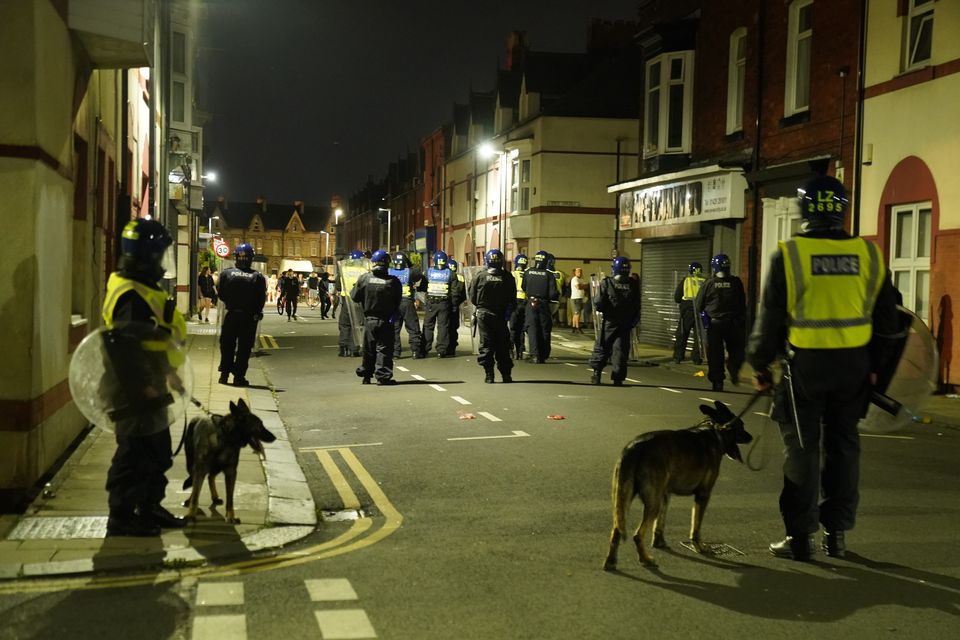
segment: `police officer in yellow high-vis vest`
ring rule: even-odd
[[[675,335],[674,354],[673,361],[679,364],[684,358],[688,339],[692,329],[694,341],[691,356],[692,362],[698,365],[702,363],[702,346],[700,342],[700,333],[695,324],[700,321],[695,311],[694,302],[704,282],[702,263],[698,262],[691,262],[688,266],[688,274],[677,286],[674,298],[679,307],[680,317]]]
[[[749,342],[748,360],[756,372],[755,387],[761,391],[773,386],[769,367],[776,357],[785,355],[783,377],[776,390],[773,417],[779,422],[785,453],[783,486],[779,503],[787,537],[770,545],[770,551],[776,556],[806,561],[816,552],[814,534],[823,526],[822,548],[832,557],[842,557],[845,552],[845,531],[854,528],[858,499],[859,459],[860,450],[857,424],[866,409],[872,384],[893,355],[892,342],[883,336],[894,336],[899,328],[896,307],[897,295],[877,245],[843,231],[848,200],[842,183],[831,177],[817,177],[800,192],[802,233],[781,243],[769,266],[759,317]]]
[[[186,334],[185,319],[159,284],[165,272],[174,265],[170,255],[172,238],[163,225],[153,220],[134,220],[123,229],[118,269],[110,275],[102,311],[102,319],[106,328],[118,334],[112,343],[123,344],[125,327],[155,326],[150,339],[134,338],[141,342],[132,348],[107,348],[107,355],[122,387],[120,392],[127,402],[113,414],[117,448],[108,472],[106,486],[109,496],[108,536],[158,536],[161,528],[182,527],[186,523],[161,506],[167,482],[165,472],[172,466],[172,448],[166,408],[160,400],[168,395],[166,372],[182,364],[176,347],[183,344]],[[163,359],[156,363],[146,361],[150,359]]]
[[[516,291],[516,303],[510,319],[510,330],[514,351],[514,359],[519,361],[524,358],[525,329],[526,295],[522,287],[522,276],[528,265],[528,257],[522,253],[515,256],[514,261],[514,268],[511,273],[515,281]]]

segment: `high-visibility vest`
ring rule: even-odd
[[[556,270],[547,270],[553,274],[556,280],[558,296],[562,296],[564,282],[565,280],[564,274],[560,271]]]
[[[526,294],[522,288],[522,284],[523,270],[517,269],[512,272],[516,285],[516,298],[519,300],[526,300]]]
[[[428,297],[449,297],[449,285],[454,273],[449,269],[443,269],[429,268],[427,276],[428,283],[427,290]]]
[[[705,279],[703,277],[695,276],[689,276],[684,279],[683,286],[683,293],[682,298],[685,300],[691,300],[695,299]]]
[[[814,349],[833,349],[861,347],[869,343],[872,336],[872,316],[878,294],[886,275],[886,269],[876,245],[861,238],[837,239],[810,238],[799,236],[779,244],[784,260],[787,291],[787,309],[790,319],[788,341],[797,348]]]
[[[365,263],[345,261],[341,269],[342,284],[341,291],[341,296],[349,299],[350,293],[361,275],[369,271]]]
[[[124,294],[133,291],[147,304],[153,313],[156,324],[169,332],[169,338],[165,340],[145,340],[140,343],[144,351],[166,352],[171,367],[178,368],[183,364],[183,353],[177,348],[184,343],[187,331],[185,317],[175,308],[170,319],[165,319],[165,311],[168,299],[166,292],[122,276],[115,272],[110,275],[108,280],[105,299],[102,308],[102,318],[105,326],[109,329],[114,328],[113,315],[118,301]]]
[[[411,269],[408,267],[403,269],[397,269],[391,268],[388,270],[389,274],[397,278],[401,282],[404,297],[411,298],[415,297],[412,285],[410,281]]]

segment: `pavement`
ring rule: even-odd
[[[0,580],[53,576],[78,575],[162,567],[177,568],[246,558],[266,550],[278,549],[310,535],[317,528],[317,510],[308,485],[289,441],[272,388],[257,358],[251,358],[248,389],[217,384],[219,355],[215,324],[188,323],[188,350],[194,373],[194,396],[212,413],[227,413],[229,402],[243,398],[263,420],[266,427],[278,437],[276,442],[265,446],[266,455],[263,460],[248,448],[242,449],[235,499],[236,513],[242,524],[226,524],[220,508],[206,508],[195,524],[184,529],[164,531],[160,538],[105,538],[108,498],[103,485],[115,447],[112,434],[93,427],[24,514],[0,515]],[[634,344],[630,367],[662,366],[700,380],[707,391],[706,366],[673,362],[672,349],[646,344]],[[960,397],[955,394],[932,396],[919,421],[934,428],[945,426],[960,429]],[[592,328],[585,328],[585,334],[573,334],[569,327],[556,327],[553,334],[554,358],[564,350],[583,356],[591,353],[594,341]],[[179,489],[187,473],[180,455],[168,473],[169,484],[164,505],[173,513],[185,513],[181,503],[190,492]],[[173,442],[180,442],[183,423],[171,427]],[[752,373],[746,364],[740,385],[745,391]],[[470,338],[463,327],[460,344],[463,351],[470,347]],[[190,407],[188,418],[201,414],[201,410]],[[206,488],[201,495],[201,507],[209,497]]]

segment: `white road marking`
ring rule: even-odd
[[[625,378],[625,380],[630,382],[637,383],[641,383],[641,381],[630,378]]]
[[[411,377],[419,381],[425,381],[425,379],[424,377],[417,374],[411,374]]]
[[[530,437],[530,434],[523,431],[513,431],[511,435],[484,436],[470,437],[462,437],[448,438],[447,441],[475,440],[490,439],[501,439],[523,437]]]
[[[397,366],[396,368],[400,371],[405,372],[409,372],[409,369],[406,368],[402,366]]]
[[[683,392],[682,391],[670,388],[664,387],[658,387],[662,390],[663,390],[679,394]]]
[[[576,367],[578,365],[571,363],[566,363],[565,362],[566,366]]]
[[[430,384],[429,386],[434,389],[443,392],[447,390],[443,387],[437,384]]]
[[[226,583],[199,583],[196,598],[196,606],[209,606],[244,605],[244,586],[242,582],[228,582]]]
[[[890,439],[913,440],[916,438],[910,436],[906,436],[888,435],[880,434],[860,433],[861,437],[869,437]]]
[[[473,404],[469,401],[459,396],[451,396],[452,399],[459,403],[463,405],[470,405]]]
[[[759,412],[753,412],[754,414],[762,417],[770,417],[769,413]]]
[[[359,443],[343,445],[330,445],[315,447],[305,447],[298,449],[301,451],[311,451],[331,449],[348,448],[371,446],[379,446],[383,444],[382,442],[375,442],[373,443]],[[309,430],[312,431],[321,431],[319,430]]]
[[[193,623],[192,640],[219,640],[223,638],[229,638],[239,640],[247,640],[245,615],[227,615],[195,616]]]
[[[702,401],[712,403],[716,401],[712,398],[704,397],[697,398]]]
[[[348,580],[344,578],[333,578],[329,579],[308,579],[304,581],[312,602],[343,601],[357,600],[358,596]]]
[[[501,419],[488,412],[479,412],[477,413],[490,421],[494,422],[498,422],[502,421]]]
[[[376,638],[376,634],[365,611],[361,609],[347,609],[343,610],[314,611],[323,640],[338,640]]]

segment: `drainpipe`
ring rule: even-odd
[[[762,131],[764,59],[765,0],[759,0],[758,4],[757,31],[757,73],[755,111],[755,137],[751,162],[752,172],[759,172],[761,157],[761,135]],[[750,244],[748,251],[748,275],[747,308],[748,326],[752,326],[756,313],[759,281],[758,254],[759,223],[762,203],[761,202],[759,185],[755,180],[751,186],[753,198],[753,220]]]
[[[613,251],[614,257],[620,255],[619,246],[619,204],[620,192],[614,193],[614,234]],[[620,174],[621,152],[621,144],[624,139],[621,137],[616,138],[616,159],[615,184],[619,184],[621,178]]]
[[[852,236],[859,236],[860,228],[862,169],[862,156],[863,134],[865,78],[868,0],[861,0],[860,5],[859,43],[857,75],[857,98],[855,115],[856,119],[854,150],[854,181],[853,185],[854,203],[852,221]]]

